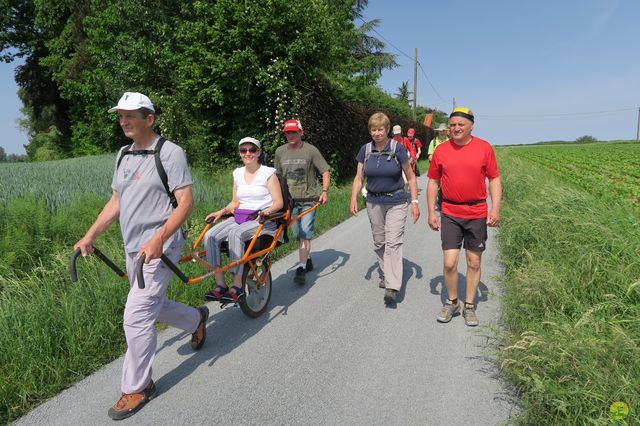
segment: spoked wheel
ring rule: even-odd
[[[245,296],[238,302],[244,314],[250,317],[255,318],[261,315],[266,310],[271,296],[272,284],[272,279],[270,271],[270,263],[268,257],[249,262],[244,265],[242,281]]]

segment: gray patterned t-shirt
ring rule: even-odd
[[[124,156],[112,179],[112,189],[117,192],[119,200],[120,214],[119,218],[122,235],[126,252],[130,253],[139,251],[140,246],[151,238],[154,234],[166,221],[174,210],[156,168],[154,154],[136,155],[129,154]],[[187,186],[192,185],[193,181],[187,164],[186,155],[183,149],[170,141],[166,141],[160,152],[160,158],[167,174],[169,187],[171,191]],[[182,231],[178,231],[165,242],[164,248],[177,246],[183,243]],[[159,138],[146,150],[154,150]],[[116,157],[116,161],[121,156],[122,148]],[[136,150],[134,145],[130,150]]]

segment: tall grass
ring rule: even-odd
[[[521,158],[519,148],[498,149],[498,157],[504,186],[503,219],[498,236],[502,263],[505,269],[504,282],[503,318],[508,330],[504,337],[505,347],[499,353],[503,370],[520,392],[524,410],[519,422],[526,424],[610,424],[609,407],[615,401],[624,401],[632,408],[629,424],[640,423],[637,410],[640,405],[640,280],[640,230],[638,209],[622,196],[618,201],[592,194],[575,184],[551,175],[548,170]]]
[[[0,207],[0,423],[8,422],[122,354],[125,347],[122,325],[122,314],[128,289],[126,281],[119,278],[93,257],[78,261],[79,282],[69,283],[67,265],[72,246],[86,231],[109,197],[113,156],[101,156],[50,163],[54,168],[28,164],[14,170],[15,175],[30,176],[35,187],[4,194]],[[231,170],[221,170],[213,175],[193,169],[195,209],[186,226],[192,242],[204,226],[205,215],[229,202],[232,182]],[[348,217],[349,187],[333,187],[329,193],[330,203],[319,209],[316,222],[317,235]],[[212,283],[206,281],[201,285],[185,286],[175,279],[169,287],[168,297],[195,306],[202,304],[202,295]],[[115,223],[95,244],[119,265],[124,266],[122,243],[118,227]],[[297,248],[294,240],[274,252],[276,258]],[[99,171],[94,178],[82,171],[87,164]],[[74,182],[74,188],[56,187],[70,181]],[[55,172],[74,178],[67,181]],[[194,269],[186,268],[187,273],[194,273]],[[47,193],[49,198],[38,195]]]

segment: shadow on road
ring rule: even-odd
[[[394,309],[397,303],[402,303],[405,296],[405,289],[407,284],[412,277],[419,279],[423,278],[423,274],[421,266],[403,257],[403,275],[401,288],[396,295],[396,304],[385,305],[388,308]],[[366,280],[370,281],[373,275],[374,271],[378,271],[378,279],[380,279],[380,274],[377,261],[375,261],[368,269],[364,276]],[[378,282],[376,279],[376,285]]]
[[[439,275],[433,278],[432,278],[429,284],[431,294],[436,295],[440,295],[441,303],[444,304],[447,298],[447,293],[443,275]],[[488,300],[488,289],[485,283],[484,284],[481,279],[478,286],[478,290],[475,298],[477,305]],[[458,297],[464,300],[464,296],[466,293],[466,276],[459,272],[458,275]],[[438,289],[439,285],[441,289]]]
[[[272,287],[272,295],[268,310],[258,318],[247,318],[238,307],[228,306],[219,311],[217,303],[209,303],[211,314],[207,326],[207,340],[203,348],[195,354],[190,346],[190,341],[187,337],[188,333],[181,333],[165,341],[157,352],[180,343],[183,344],[177,348],[177,353],[188,358],[175,368],[156,380],[156,385],[161,392],[166,392],[182,380],[190,375],[201,365],[208,362],[210,367],[220,358],[231,352],[257,333],[264,327],[280,315],[287,315],[288,308],[310,290],[318,277],[323,277],[331,274],[341,267],[345,265],[350,257],[347,253],[331,249],[328,249],[313,253],[314,270],[306,274],[306,285],[300,285],[293,282],[294,273],[293,268],[282,275],[273,278]]]

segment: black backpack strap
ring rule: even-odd
[[[132,146],[132,144],[125,146],[122,150],[120,156],[117,161],[116,167],[116,171],[118,169],[124,156],[131,152],[130,151]]]
[[[170,189],[168,183],[168,177],[165,170],[160,157],[160,152],[164,143],[167,140],[161,136],[156,145],[154,152],[156,167],[158,173],[164,187],[169,197],[171,204],[173,208],[177,208],[178,204],[174,194]]]

